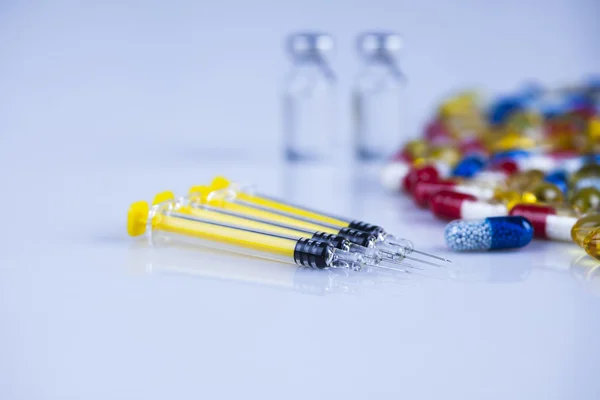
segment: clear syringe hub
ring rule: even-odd
[[[379,265],[384,258],[385,258],[380,251],[374,248],[361,246],[353,243],[351,243],[349,247],[349,251],[355,253],[360,254],[363,258],[365,262],[370,265]]]
[[[404,259],[407,253],[403,247],[393,244],[388,243],[381,241],[375,242],[375,248],[385,255],[387,259],[388,258],[395,260],[400,260]]]
[[[414,244],[410,240],[402,238],[399,238],[393,235],[388,234],[387,233],[383,239],[383,243],[384,243],[402,248],[405,252],[405,254],[410,254],[414,249]]]

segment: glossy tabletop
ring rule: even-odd
[[[143,151],[134,156],[113,154],[110,160],[92,156],[78,159],[73,154],[56,157],[40,151],[38,157],[23,158],[17,150],[4,153],[3,229],[0,262],[0,399],[256,398],[291,399],[363,398],[460,399],[596,399],[599,392],[600,277],[591,262],[572,244],[535,241],[522,250],[479,254],[451,254],[443,244],[443,224],[402,196],[382,192],[369,168],[296,167],[269,161],[178,154],[158,161]],[[183,194],[190,185],[208,182],[216,174],[224,174],[239,182],[254,182],[261,191],[341,214],[377,223],[413,241],[417,248],[453,259],[447,271],[406,275],[304,271],[287,265],[186,246],[156,249],[126,235],[125,222],[129,202],[150,198],[166,188]]]

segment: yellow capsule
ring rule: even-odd
[[[546,182],[542,182],[535,185],[532,189],[526,190],[522,197],[525,203],[542,203],[552,205],[558,205],[564,203],[564,197],[562,191],[555,185],[551,183]]]
[[[508,210],[511,210],[514,206],[523,202],[522,195],[518,192],[513,190],[503,191],[500,190],[495,192],[492,200],[498,202],[505,204]]]
[[[595,179],[600,179],[600,165],[596,164],[586,164],[569,177],[569,183],[570,186],[577,189],[583,182]]]
[[[478,111],[484,105],[485,99],[485,94],[479,90],[475,89],[470,89],[470,90],[463,91],[461,95],[470,106]]]
[[[600,227],[600,214],[590,214],[579,219],[571,229],[571,236],[574,242],[580,246],[584,248],[584,242],[587,236],[594,230]]]
[[[599,153],[600,151],[600,138],[594,139],[582,137],[579,137],[581,143],[578,143],[578,146],[576,146],[577,150],[581,153]]]
[[[505,151],[517,149],[529,149],[534,147],[537,145],[535,140],[533,138],[522,136],[514,132],[510,132],[497,140],[496,142],[492,144],[492,150],[497,152],[501,151]]]
[[[535,170],[530,170],[516,173],[510,176],[506,181],[506,185],[507,189],[519,192],[523,192],[529,189],[534,187],[543,181],[545,175],[542,171],[533,169]]]
[[[573,207],[574,210],[581,214],[600,211],[600,191],[594,187],[586,187],[575,192],[569,200],[569,204]]]
[[[411,156],[413,160],[415,159],[424,157],[428,151],[429,146],[427,142],[423,140],[411,140],[405,144],[404,148],[405,152]]]
[[[548,136],[544,138],[540,141],[540,145],[549,150],[568,150],[574,148],[574,140],[573,135],[567,132],[568,133],[559,133]]]
[[[417,158],[413,160],[412,165],[415,168],[420,168],[425,166],[426,165],[430,164],[429,160],[427,158],[423,158]]]
[[[462,156],[460,151],[454,146],[439,146],[432,149],[429,153],[429,158],[436,161],[441,161],[451,166],[455,165],[461,160]]]
[[[466,97],[462,93],[450,98],[444,102],[439,106],[439,113],[443,118],[451,117],[456,115],[463,114],[472,108],[473,106],[472,102]]]
[[[515,112],[509,117],[505,124],[505,128],[507,132],[513,132],[523,134],[531,138],[533,132],[536,136],[540,136],[539,133],[541,133],[537,128],[541,127],[542,121],[543,123],[542,116],[538,113],[536,113],[531,111]]]
[[[588,122],[587,131],[587,137],[594,141],[600,141],[600,117],[594,117]]]
[[[596,259],[600,261],[600,227],[593,230],[585,237],[583,247],[587,254]]]

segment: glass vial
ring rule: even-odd
[[[368,161],[382,160],[390,156],[397,147],[399,141],[405,136],[404,127],[404,108],[403,99],[406,80],[399,68],[396,58],[403,45],[403,40],[399,34],[384,32],[366,32],[359,35],[357,39],[357,49],[360,57],[364,63],[363,69],[359,74],[354,87],[353,100],[354,131],[355,135],[355,155],[359,160]]]
[[[285,82],[284,95],[284,136],[286,158],[291,161],[320,161],[330,157],[334,146],[334,139],[335,77],[327,62],[327,55],[334,50],[334,40],[330,35],[316,32],[305,32],[290,35],[287,39],[286,44],[287,51],[293,62],[293,67]]]

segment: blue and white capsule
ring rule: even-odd
[[[471,251],[483,251],[505,249],[520,248],[525,246],[532,240],[533,234],[533,226],[526,218],[518,216],[504,216],[500,217],[491,217],[481,220],[456,220],[449,223],[445,229],[445,240],[447,245],[451,250],[460,252]]]

